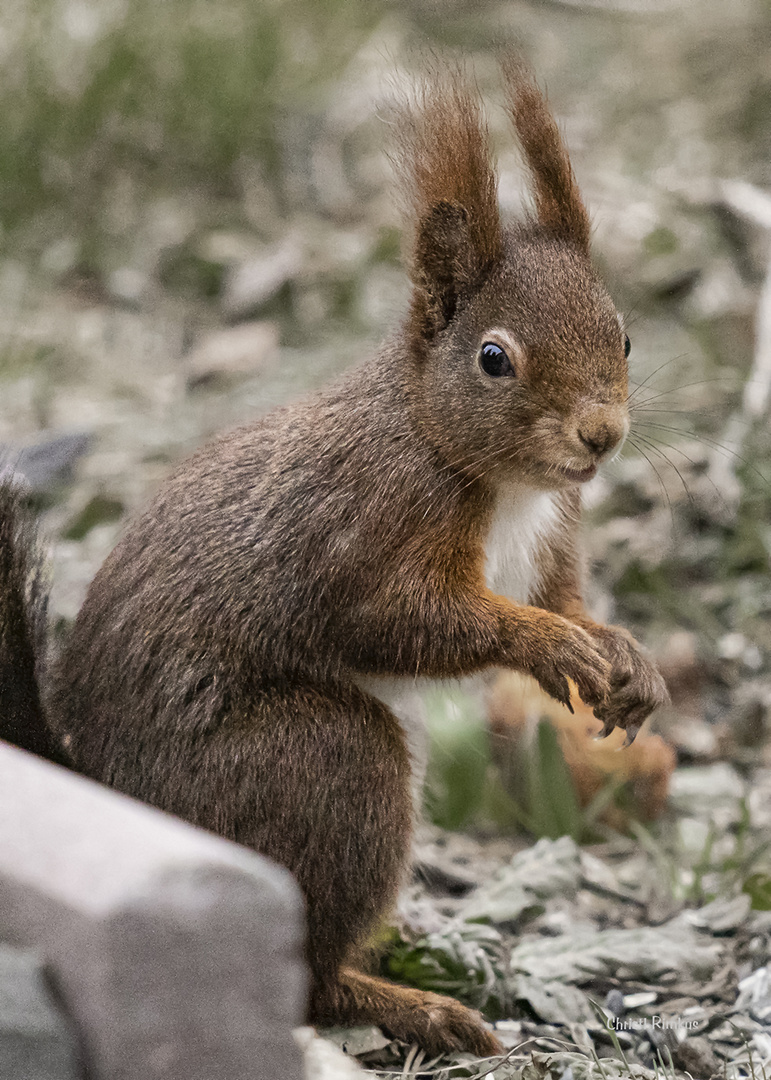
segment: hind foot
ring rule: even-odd
[[[409,1044],[417,1044],[431,1056],[447,1053],[468,1052],[480,1057],[489,1057],[504,1053],[501,1044],[484,1025],[481,1015],[447,996],[405,987],[346,968],[341,971],[335,985],[317,988],[312,997],[311,1020],[322,1025],[373,1024],[380,1026],[391,1036]]]

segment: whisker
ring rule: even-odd
[[[642,316],[641,301],[639,298],[637,301],[633,302],[630,308],[622,313],[622,328],[626,331],[638,325]]]
[[[651,372],[646,377],[641,383],[634,383],[634,390],[627,396],[627,403],[629,403],[639,391],[646,387],[652,378],[662,370],[689,354],[683,353],[669,359],[661,364]]]
[[[730,383],[735,389],[739,390],[739,385],[736,379],[725,376],[708,379],[703,379],[655,393],[651,397],[643,399],[642,405],[663,398],[686,389],[718,383]],[[653,389],[648,386],[647,389]]]
[[[505,455],[507,448],[503,447],[497,447],[479,456],[470,463],[473,475],[460,484],[459,468],[451,463],[440,466],[445,473],[451,474],[455,473],[458,480],[458,485],[455,490],[458,495],[475,483],[481,480],[491,472],[498,459]],[[431,507],[431,502],[435,496],[435,492],[429,492],[409,508],[413,511],[420,509],[424,504],[428,504],[423,516],[426,517]],[[489,463],[489,468],[481,472],[477,471],[479,467]]]
[[[699,463],[695,461],[679,447],[673,444],[638,434],[638,437],[644,439],[647,446],[658,453],[673,468],[680,480],[692,506],[696,509],[696,503],[685,479],[680,470],[671,458],[661,450],[662,446],[675,453],[679,454],[695,468],[699,468]],[[727,508],[728,504],[725,497],[707,471],[703,474],[723,506]]]
[[[674,470],[680,481],[684,491],[692,506],[696,506],[695,500],[681,471],[655,440],[639,434],[639,431],[636,436],[650,451],[659,455]]]
[[[701,441],[727,457],[732,457],[746,466],[771,490],[771,482],[754,464],[731,447],[719,442],[711,437],[694,432],[690,433],[697,441]],[[643,421],[636,426],[661,430],[680,435],[684,434],[680,429],[648,421]]]
[[[629,410],[632,415],[636,415],[640,413],[669,414],[675,414],[688,415],[695,419],[698,416],[714,413],[722,416],[723,410],[721,406],[717,405],[700,408],[697,415],[692,408],[682,407],[671,408],[649,407],[646,400],[635,404]],[[753,421],[743,417],[741,419],[743,423],[749,424]]]
[[[701,465],[684,452],[682,448],[671,443],[649,437],[648,440],[679,454],[687,460],[696,470]],[[723,505],[728,508],[728,504],[724,495],[707,472],[703,474]],[[669,461],[673,468],[675,467],[673,462]]]
[[[635,441],[635,437],[629,436],[626,442],[631,445],[646,461],[656,476],[669,508],[673,526],[675,525],[675,518],[674,511],[668,491],[658,470],[643,449]]]

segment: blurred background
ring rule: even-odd
[[[546,86],[594,221],[594,252],[631,336],[633,431],[622,456],[585,489],[589,603],[598,618],[627,625],[667,671],[673,698],[630,752],[591,742],[592,716],[578,708],[575,719],[511,680],[496,686],[491,713],[458,693],[425,701],[432,741],[422,882],[409,896],[384,966],[398,978],[454,992],[499,1018],[517,1016],[511,1038],[558,1036],[615,1053],[583,992],[636,1010],[696,1008],[709,1037],[672,1043],[676,1064],[693,1076],[755,1076],[753,1059],[771,1064],[771,860],[771,429],[771,1],[761,0],[412,0],[3,0],[0,10],[0,440],[5,458],[24,476],[51,548],[51,619],[61,635],[121,529],[181,457],[210,437],[330,380],[369,355],[403,313],[407,296],[384,101],[427,49],[460,50],[474,66],[499,156],[501,204],[514,215],[527,203],[523,167],[500,104],[495,49],[520,47]],[[640,1036],[624,1044],[642,1062],[660,1061],[660,1046]],[[589,934],[573,967],[557,971],[552,953],[567,957],[581,927]],[[517,862],[498,880],[495,867],[535,837],[545,838]],[[617,933],[632,935],[621,968]],[[381,1063],[404,1060],[380,1043]],[[457,900],[490,877],[490,890]]]
[[[400,261],[402,238],[389,163],[385,102],[398,78],[419,66],[421,49],[460,50],[473,63],[499,154],[502,206],[515,215],[526,201],[522,164],[500,105],[495,49],[511,44],[523,49],[549,93],[594,221],[594,250],[632,338],[634,433],[623,455],[587,488],[590,600],[596,616],[628,625],[659,658],[671,678],[675,707],[657,721],[684,763],[730,760],[740,780],[750,776],[771,822],[770,798],[756,771],[768,767],[771,690],[771,437],[767,418],[771,366],[771,5],[768,0],[512,0],[508,2],[309,0],[3,0],[0,26],[0,441],[27,478],[52,544],[52,618],[61,631],[75,615],[89,581],[118,536],[125,517],[142,505],[178,459],[211,436],[329,380],[370,354],[404,309],[407,292]],[[437,821],[457,826],[497,816],[483,798],[491,758],[472,704],[442,701],[428,704],[436,734],[432,813]],[[477,764],[453,771],[458,752]]]

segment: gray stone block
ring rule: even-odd
[[[97,1080],[291,1080],[302,1076],[301,1056],[291,1037],[291,1029],[303,1020],[306,978],[302,957],[302,898],[287,871],[245,850],[0,742],[0,939],[35,948],[52,972],[60,995],[78,1030],[84,1059]]]
[[[34,953],[0,945],[0,1077],[4,1080],[78,1080],[80,1073],[75,1038],[65,1018],[57,1008],[45,980],[42,963]]]

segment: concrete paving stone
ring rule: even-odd
[[[96,1080],[266,1080],[301,1078],[303,1061],[290,1033],[303,1020],[307,973],[302,959],[303,924],[301,895],[289,873],[256,854],[0,742],[0,940],[36,949],[51,971],[64,1004],[77,1029],[85,1062]]]
[[[34,952],[0,944],[0,1077],[4,1080],[79,1080],[81,1075],[75,1035],[62,1011],[57,1005],[46,981],[42,962]]]

